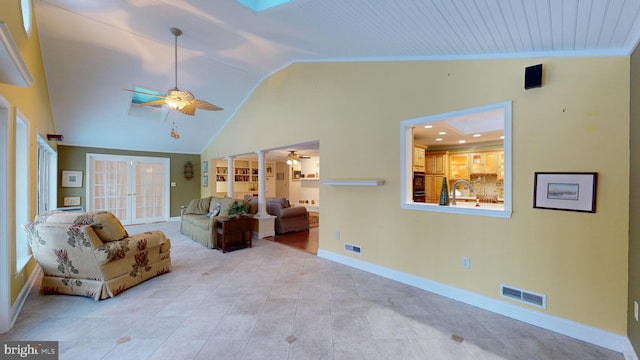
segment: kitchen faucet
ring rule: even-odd
[[[473,188],[471,183],[468,180],[462,179],[455,181],[452,187],[452,200],[451,205],[456,205],[456,192],[455,194],[457,184],[461,182],[466,183],[468,186],[471,192],[473,192]]]

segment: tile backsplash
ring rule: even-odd
[[[461,196],[469,197],[468,196],[474,197],[478,195],[497,195],[501,200],[504,196],[504,184],[503,180],[498,180],[497,174],[471,174],[470,179],[474,192],[470,192],[469,187],[460,183],[457,188]]]

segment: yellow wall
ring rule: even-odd
[[[208,159],[316,140],[320,140],[322,179],[377,178],[387,181],[382,187],[321,187],[322,220],[320,230],[320,249],[348,256],[342,249],[344,242],[361,245],[363,253],[358,259],[498,299],[500,283],[547,295],[547,310],[533,309],[617,333],[626,335],[629,156],[629,57],[614,58],[565,58],[431,62],[301,63],[292,64],[262,82],[221,132],[204,151],[201,158]],[[408,119],[500,102],[513,100],[513,216],[505,219],[404,210],[400,208],[400,121]],[[598,171],[597,213],[593,214],[532,209],[533,183],[535,171]],[[544,63],[545,74],[544,87],[525,91],[523,87],[524,67]],[[471,257],[471,270],[461,269],[461,256]],[[335,231],[341,231],[341,241],[335,240]]]
[[[22,26],[22,17],[20,7],[20,0],[2,0],[0,4],[0,20],[7,24],[30,72],[34,79],[34,83],[28,88],[19,87],[0,83],[0,95],[10,103],[10,124],[9,129],[10,149],[14,148],[15,140],[14,131],[15,127],[13,123],[18,109],[28,123],[30,144],[30,170],[29,192],[32,196],[29,206],[31,219],[35,214],[36,204],[35,200],[36,176],[36,132],[46,137],[46,133],[56,133],[51,112],[37,28],[34,17],[32,33],[28,38]],[[34,268],[35,264],[33,260],[23,271],[17,274],[8,274],[11,278],[11,302],[14,302]],[[15,227],[16,218],[10,210],[8,214],[10,254],[15,254],[15,231],[23,231]],[[15,209],[15,185],[14,176],[10,175],[8,179],[8,209]],[[15,164],[15,153],[11,149],[7,156],[8,158],[9,174],[14,174]],[[15,257],[11,258],[11,269],[15,268]]]

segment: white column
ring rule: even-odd
[[[232,198],[233,198],[234,188],[234,183],[235,175],[234,177],[233,157],[231,156],[227,156],[228,179],[227,184],[227,197]]]
[[[265,151],[255,151],[258,155],[258,210],[254,217],[254,230],[252,235],[254,238],[261,239],[268,237],[275,236],[275,216],[269,215],[266,210],[266,194]]]
[[[265,151],[260,150],[255,152],[258,154],[258,211],[255,217],[262,218],[268,215],[266,208],[266,177],[265,168],[266,170],[265,161]]]

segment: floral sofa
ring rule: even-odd
[[[195,199],[191,200],[188,206],[181,211],[181,222],[180,229],[181,233],[208,248],[219,248],[222,246],[216,243],[216,231],[217,219],[221,217],[227,217],[232,204],[237,201],[243,201],[234,199],[227,197],[216,197],[211,196],[200,199]]]
[[[33,223],[26,224],[25,228],[32,251],[44,273],[40,291],[45,294],[63,294],[87,296],[97,300],[113,297],[125,290],[158,275],[171,271],[170,240],[160,231],[147,232],[130,236],[114,214],[107,212],[85,213],[59,212],[51,212],[37,217]]]

